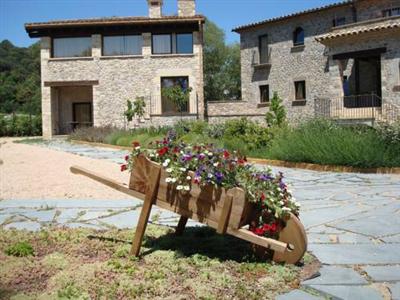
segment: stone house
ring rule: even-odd
[[[195,0],[178,0],[178,14],[174,16],[163,16],[162,11],[163,0],[148,0],[149,15],[145,17],[116,17],[93,19],[66,20],[24,24],[30,37],[41,38],[41,73],[43,136],[47,138],[60,134],[67,134],[79,126],[133,126],[136,121],[145,126],[169,124],[181,117],[176,105],[161,95],[162,87],[180,85],[183,89],[191,87],[190,99],[183,112],[183,118],[196,119],[204,117],[203,83],[203,26],[205,18],[195,13]],[[146,104],[144,120],[137,120],[127,125],[124,116],[128,99],[133,101],[138,97],[142,97]]]
[[[351,0],[238,27],[232,30],[240,34],[241,60],[242,101],[212,102],[208,103],[208,116],[210,121],[219,121],[232,117],[247,116],[256,119],[263,119],[275,90],[283,100],[288,112],[289,122],[296,123],[300,120],[315,117],[326,117],[348,121],[393,121],[400,116],[400,0]]]

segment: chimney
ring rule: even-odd
[[[196,14],[195,7],[195,0],[178,0],[178,16],[185,17],[189,16],[193,16]]]
[[[152,18],[161,18],[162,16],[162,12],[163,0],[146,0],[148,1],[149,13],[149,17]]]

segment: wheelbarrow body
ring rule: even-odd
[[[245,191],[240,188],[225,189],[215,187],[211,185],[201,187],[193,184],[190,191],[177,191],[175,185],[166,182],[168,174],[161,165],[151,161],[146,157],[142,155],[135,159],[134,166],[130,176],[129,188],[123,185],[102,176],[78,167],[71,167],[71,172],[87,176],[108,186],[135,197],[144,200],[131,250],[132,254],[138,256],[140,252],[140,248],[152,207],[154,205],[181,215],[176,231],[177,234],[182,234],[188,219],[197,221],[215,229],[219,234],[229,234],[257,245],[274,251],[273,260],[277,262],[296,263],[303,257],[307,247],[307,240],[304,227],[296,216],[292,215],[286,222],[286,226],[279,232],[279,240],[258,236],[246,229],[256,212],[253,204],[247,201]],[[193,177],[193,172],[188,175]]]

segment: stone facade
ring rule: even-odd
[[[243,27],[237,29],[241,37],[241,57],[242,103],[228,109],[230,114],[234,115],[246,113],[250,115],[264,113],[265,108],[259,107],[260,101],[260,85],[269,85],[270,99],[275,90],[283,100],[288,112],[288,118],[290,122],[295,123],[315,116],[315,99],[336,99],[343,98],[342,75],[348,71],[340,69],[338,60],[333,59],[333,55],[348,52],[361,51],[385,47],[386,51],[381,56],[382,92],[382,102],[400,105],[400,93],[395,90],[399,84],[400,42],[400,28],[394,28],[369,32],[357,31],[357,26],[361,27],[370,26],[371,18],[379,18],[374,20],[378,25],[390,18],[394,23],[399,24],[399,17],[382,18],[382,10],[393,7],[400,7],[400,1],[380,0],[363,0],[306,13],[300,13],[295,16],[277,19]],[[269,62],[264,65],[259,65],[256,59],[259,54],[259,36],[268,35],[269,55]],[[356,34],[346,37],[339,37],[327,42],[317,41],[318,37],[347,27],[355,30]],[[295,101],[295,81],[306,81],[306,101]],[[305,32],[304,45],[294,47],[293,38],[293,31],[300,26]],[[333,28],[333,20],[344,17],[347,25]]]
[[[134,100],[138,97],[144,97],[146,104],[146,114],[144,120],[140,121],[139,126],[157,126],[170,124],[180,117],[179,113],[173,116],[163,114],[161,104],[161,77],[188,77],[189,85],[192,89],[189,102],[189,112],[184,117],[191,119],[204,119],[203,82],[203,50],[202,23],[205,19],[197,18],[193,23],[198,29],[193,31],[193,53],[187,54],[152,54],[152,32],[141,32],[143,40],[142,55],[112,56],[102,56],[102,34],[91,33],[92,49],[92,55],[88,57],[60,58],[51,58],[52,37],[46,36],[41,36],[41,63],[42,97],[43,135],[47,138],[57,134],[65,134],[67,123],[71,120],[71,116],[66,117],[65,114],[70,114],[71,108],[66,108],[67,103],[80,101],[79,96],[82,89],[90,89],[91,98],[87,100],[93,103],[92,116],[94,126],[104,126],[131,127],[139,125],[137,119],[127,125],[123,114],[127,107],[127,100]],[[75,100],[64,100],[70,97],[71,92]],[[177,22],[175,26],[179,33],[179,27],[181,23]],[[172,23],[170,17],[166,17],[168,24]],[[69,97],[63,95],[68,89]],[[183,1],[187,3],[195,1]],[[61,108],[64,112],[58,112]]]
[[[194,16],[195,14],[195,0],[178,0],[178,15],[181,16]]]

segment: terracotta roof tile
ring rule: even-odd
[[[45,22],[26,23],[24,27],[28,30],[44,28],[58,27],[79,26],[107,25],[135,24],[139,24],[146,23],[150,24],[159,23],[182,22],[191,22],[198,21],[205,22],[205,17],[201,15],[196,15],[191,17],[171,16],[164,16],[160,18],[140,17],[111,17],[103,18],[81,19],[61,20],[57,20]]]
[[[265,20],[258,22],[252,23],[234,28],[232,31],[237,32],[241,32],[241,31],[267,24],[287,19],[299,16],[308,14],[325,10],[338,7],[345,6],[360,0],[345,0],[343,1],[331,4],[316,8],[314,8],[286,15]]]
[[[400,17],[396,17],[388,19],[386,18],[367,21],[366,22],[356,23],[333,29],[331,32],[322,35],[315,38],[317,41],[321,42],[337,38],[356,35],[369,32],[375,32],[383,30],[391,29],[400,28]]]

